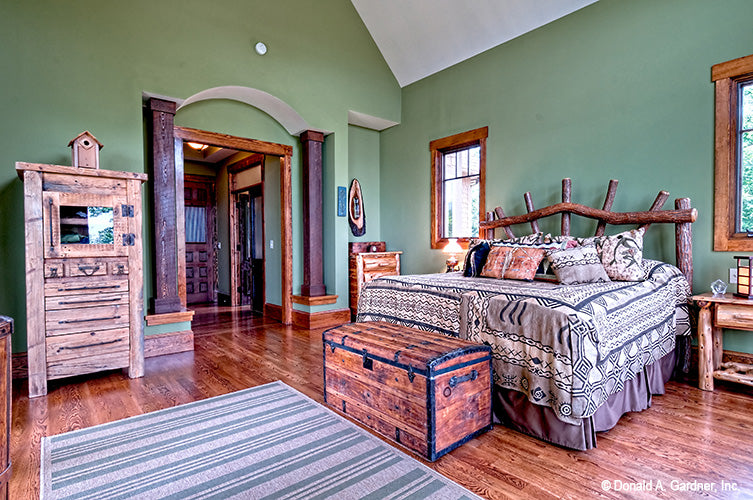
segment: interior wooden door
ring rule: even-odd
[[[186,297],[188,304],[192,304],[216,301],[216,268],[215,249],[216,239],[215,182],[215,178],[196,176],[185,176],[184,183],[185,220]]]
[[[262,313],[265,299],[264,268],[263,202],[261,185],[257,185],[236,194],[237,223],[239,272],[239,285],[240,305],[250,305],[252,310]]]

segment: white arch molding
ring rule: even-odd
[[[326,134],[329,132],[311,127],[299,113],[284,101],[268,93],[258,89],[241,86],[222,86],[203,90],[185,99],[176,110],[178,111],[191,104],[202,101],[214,99],[226,99],[246,103],[264,112],[281,124],[291,136],[299,136],[303,131],[312,130]]]

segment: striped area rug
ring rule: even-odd
[[[212,498],[285,499],[335,498],[340,499],[469,499],[478,497],[281,382],[256,387],[114,422],[44,438],[42,442],[41,499],[208,499]]]

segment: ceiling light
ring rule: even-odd
[[[187,142],[187,145],[191,148],[200,151],[202,151],[209,147],[208,146],[208,145],[200,143],[194,142]]]
[[[261,55],[265,55],[267,51],[267,47],[266,44],[260,41],[255,44],[255,50],[257,54]]]

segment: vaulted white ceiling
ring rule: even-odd
[[[562,17],[593,3],[598,0],[351,0],[401,87],[405,86]]]

